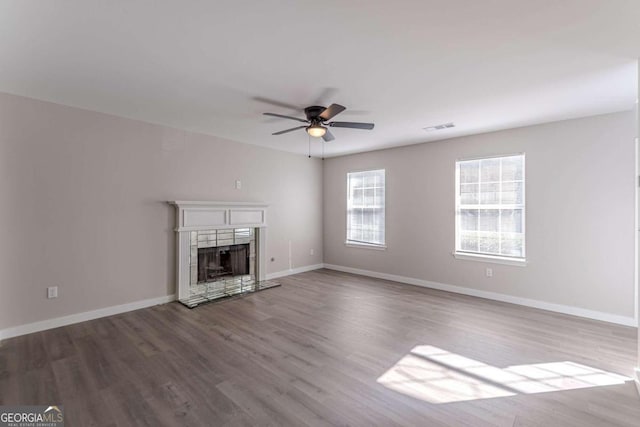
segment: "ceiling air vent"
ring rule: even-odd
[[[433,126],[430,126],[423,128],[425,131],[429,132],[433,131],[446,129],[455,127],[455,124],[451,122],[447,123]]]

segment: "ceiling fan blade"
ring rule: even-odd
[[[308,121],[306,120],[290,116],[273,113],[263,113],[263,115],[271,116],[276,117],[290,119],[298,121],[304,123],[308,123]]]
[[[256,96],[251,98],[253,99],[253,100],[264,103],[287,109],[299,111],[303,109],[301,107],[290,104],[276,100],[271,99],[264,97]]]
[[[334,127],[361,129],[370,130],[374,128],[374,124],[372,123],[347,122],[331,122],[326,125],[332,127]]]
[[[333,134],[327,129],[325,133],[322,138],[323,138],[324,141],[327,142],[333,141],[335,138]]]
[[[283,134],[297,130],[302,129],[308,127],[306,126],[299,126],[297,127],[296,127],[281,131],[271,134],[274,135],[279,135]]]
[[[325,120],[329,120],[346,109],[347,108],[343,106],[338,104],[332,104],[324,110],[319,116],[321,119]]]

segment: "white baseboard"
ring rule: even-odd
[[[469,288],[401,276],[330,264],[324,264],[324,267],[328,269],[388,280],[445,291],[509,303],[546,310],[566,314],[597,320],[628,326],[638,327],[638,320],[633,317],[627,316],[623,316],[576,307],[563,305],[503,294]]]
[[[67,325],[117,314],[166,303],[176,300],[174,294],[165,296],[142,300],[133,302],[70,315],[8,328],[0,331],[0,340],[59,327]]]
[[[310,271],[324,268],[324,264],[316,264],[314,265],[310,265],[296,268],[277,272],[267,274],[266,277],[267,280],[270,280],[291,275],[297,274]]]

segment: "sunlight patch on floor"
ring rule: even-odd
[[[621,384],[630,380],[630,378],[573,362],[568,361],[512,366],[505,368],[495,367],[433,346],[421,345],[413,349],[390,369],[378,378],[377,382],[392,390],[432,403],[443,403],[511,396],[519,394],[531,394]]]

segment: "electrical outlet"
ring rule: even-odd
[[[486,277],[493,277],[493,272],[492,268],[486,268]]]
[[[314,248],[310,249],[310,256],[313,256],[315,254],[315,250],[313,249]]]
[[[235,183],[235,187],[236,189],[240,189],[242,188],[242,184],[241,180],[236,180]]]
[[[57,298],[58,296],[58,287],[56,286],[52,286],[54,287],[48,287],[47,290],[47,297],[48,299]]]

